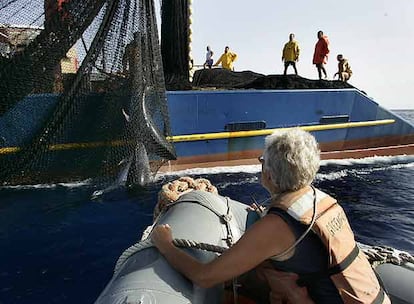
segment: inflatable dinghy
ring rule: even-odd
[[[256,213],[247,210],[246,205],[223,196],[202,191],[195,190],[183,195],[159,214],[153,225],[145,232],[141,241],[127,249],[121,256],[116,265],[113,277],[96,300],[95,304],[130,303],[145,304],[149,303],[182,304],[186,303],[203,304],[225,303],[225,284],[206,289],[198,287],[172,268],[158,251],[150,242],[149,234],[153,226],[157,224],[169,224],[172,228],[176,246],[189,247],[184,250],[201,261],[208,262],[215,258],[220,251],[229,246],[240,238],[247,227],[257,219]],[[414,264],[406,260],[412,260],[412,256],[406,254],[398,255],[398,251],[383,250],[389,252],[388,256],[394,257],[394,263],[401,263],[397,265],[384,261],[391,258],[377,254],[383,261],[376,269],[393,303],[414,303]],[[371,251],[371,258],[376,255],[374,248],[362,244],[361,249],[365,252]],[[248,290],[258,290],[261,288],[248,288]],[[263,299],[267,299],[267,295],[263,295]],[[238,304],[244,303],[239,299]],[[400,256],[405,257],[403,261]],[[257,303],[252,301],[248,303]]]

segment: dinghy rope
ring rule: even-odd
[[[154,247],[149,236],[154,227],[158,224],[159,219],[172,207],[181,203],[191,203],[200,205],[207,209],[219,217],[221,222],[226,228],[226,237],[221,240],[226,241],[227,247],[226,247],[183,239],[173,239],[173,244],[178,247],[185,248],[191,248],[203,250],[218,253],[222,253],[233,245],[234,238],[230,223],[232,219],[229,197],[225,197],[226,207],[226,213],[222,214],[210,206],[201,201],[189,200],[177,200],[166,204],[163,202],[162,208],[157,208],[157,216],[152,225],[147,227],[143,233],[141,241],[127,248],[118,259],[115,266],[114,273],[116,274],[127,259],[134,254],[144,249]],[[203,179],[203,184],[210,181]],[[187,194],[187,188],[183,192]],[[180,178],[181,183],[184,178]]]
[[[358,243],[358,245],[362,251],[367,257],[373,269],[382,264],[389,263],[397,265],[403,265],[407,263],[414,263],[414,258],[410,253],[386,246],[372,246]],[[221,246],[199,242],[193,240],[181,239],[173,239],[173,244],[178,247],[185,248],[191,248],[203,250],[221,254],[230,248]],[[115,266],[114,273],[116,274],[127,259],[134,254],[140,251],[154,246],[152,243],[150,237],[131,246],[122,253]],[[153,226],[149,226],[149,227],[152,231]]]
[[[151,241],[150,234],[153,229],[158,223],[159,218],[171,207],[180,203],[193,203],[198,204],[206,208],[220,218],[222,224],[224,224],[226,228],[226,237],[221,239],[227,243],[228,247],[221,246],[193,241],[195,240],[181,239],[176,238],[172,241],[175,246],[183,248],[193,248],[218,253],[222,253],[231,247],[233,244],[234,239],[230,223],[232,219],[229,197],[225,197],[226,205],[227,209],[225,214],[222,214],[210,206],[200,201],[190,200],[178,200],[165,205],[161,210],[157,209],[159,213],[156,218],[153,225],[147,227],[147,229],[143,232],[141,241],[131,246],[123,252],[116,263],[114,271],[114,275],[118,274],[119,271],[128,258],[140,251],[154,246]],[[238,290],[239,285],[237,276],[232,279],[232,287],[234,302],[232,303],[238,303]]]

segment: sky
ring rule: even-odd
[[[317,70],[311,63],[318,30],[322,30],[328,37],[330,42],[330,55],[326,67],[330,80],[337,70],[336,54],[342,53],[349,61],[354,72],[349,83],[366,93],[382,106],[388,109],[414,109],[414,57],[414,0],[348,0],[343,2],[330,0],[297,0],[293,1],[259,0],[254,1],[240,0],[192,0],[192,54],[195,64],[203,64],[207,45],[212,47],[215,61],[222,54],[226,45],[239,56],[235,64],[235,71],[249,70],[265,74],[283,74],[283,66],[281,53],[290,33],[294,33],[301,49],[301,55],[297,64],[299,76],[311,79],[317,79]],[[290,66],[288,72],[293,72]]]

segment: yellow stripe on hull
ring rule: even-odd
[[[180,142],[193,141],[208,140],[221,139],[236,138],[247,137],[262,136],[271,134],[277,130],[286,130],[294,127],[290,127],[288,128],[284,128],[266,129],[246,131],[221,132],[217,133],[194,134],[186,135],[180,135],[167,137],[168,140],[174,142]],[[364,127],[376,126],[390,124],[395,123],[395,119],[386,119],[384,120],[367,121],[359,122],[353,122],[333,124],[320,125],[304,126],[298,126],[302,129],[310,132],[313,131],[319,131],[341,129],[347,128]]]
[[[244,131],[225,132],[198,134],[182,135],[170,136],[166,139],[174,143],[179,142],[185,142],[207,140],[223,139],[236,138],[249,137],[269,135],[270,134],[277,130],[286,130],[293,127],[281,128]],[[357,122],[353,122],[321,125],[303,126],[298,126],[302,129],[308,131],[319,131],[341,129],[348,128],[377,126],[395,123],[395,119],[384,119],[386,120],[381,120]],[[81,149],[96,148],[106,146],[121,146],[126,144],[125,141],[119,140],[115,140],[117,141],[103,142],[72,143],[49,145],[49,151],[57,151],[77,149]],[[22,149],[19,147],[6,147],[4,148],[0,148],[0,154],[9,154],[18,152]]]
[[[76,143],[72,143],[60,144],[50,145],[48,148],[49,151],[61,151],[65,150],[82,149],[95,148],[107,146],[121,146],[125,145],[125,141],[119,140],[115,140],[117,141],[103,142],[98,142]],[[7,147],[5,148],[0,148],[0,154],[7,154],[19,152],[22,149],[19,147]]]

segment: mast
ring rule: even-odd
[[[191,87],[189,80],[189,63],[190,59],[189,55],[190,47],[190,30],[189,26],[190,6],[190,0],[163,0],[161,8],[161,51],[163,62],[164,73],[167,90],[190,89]]]

